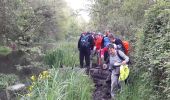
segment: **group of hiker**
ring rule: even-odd
[[[90,67],[92,67],[91,63],[93,62],[90,59],[96,55],[97,55],[97,63],[98,67],[106,70],[108,69],[111,73],[111,95],[113,99],[115,96],[115,92],[116,90],[121,88],[120,81],[119,82],[120,72],[120,66],[123,65],[127,65],[129,61],[128,53],[129,49],[129,43],[120,39],[115,37],[115,34],[111,33],[108,29],[103,35],[101,32],[95,33],[97,32],[84,32],[82,33],[78,42],[78,48],[80,53],[79,57],[80,63],[80,67],[82,68],[86,67],[87,69],[87,74],[89,73]],[[84,63],[84,58],[85,60],[85,66]]]

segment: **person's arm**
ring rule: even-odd
[[[80,50],[80,45],[81,35],[78,41],[78,50]]]
[[[104,53],[109,49],[106,47],[102,49],[101,50],[101,55],[100,53],[101,57],[104,57]]]
[[[122,61],[122,64],[127,64],[129,61],[129,57],[124,54],[121,50],[118,50],[119,55],[123,58],[124,58],[124,61]]]

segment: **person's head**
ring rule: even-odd
[[[98,32],[99,37],[100,36],[102,36],[104,35],[100,32]]]
[[[82,34],[86,34],[88,32],[82,32]]]
[[[115,36],[112,34],[114,33],[110,33],[108,36],[109,40],[113,43],[115,42]]]
[[[102,36],[102,33],[98,32],[100,33],[95,33],[94,37],[96,38],[94,39],[100,38],[98,37]]]
[[[92,33],[92,35],[95,35],[96,34],[94,30]]]
[[[114,55],[116,51],[116,45],[114,44],[109,44],[108,46],[108,50],[110,54]]]
[[[105,33],[106,37],[107,36],[110,34],[110,30],[106,30]]]

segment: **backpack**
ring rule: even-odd
[[[129,42],[127,41],[122,41],[123,45],[125,49],[125,54],[128,55],[129,51]]]
[[[80,41],[80,45],[83,47],[89,47],[90,43],[89,44],[89,39],[90,35],[85,35],[83,34]]]
[[[109,38],[108,37],[104,37],[104,47],[106,47],[110,42]]]

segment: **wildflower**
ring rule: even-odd
[[[47,71],[43,71],[42,74],[44,79],[48,78],[49,76],[49,72]]]
[[[48,71],[44,71],[42,72],[43,76],[45,76],[49,75]]]
[[[28,90],[31,91],[33,90],[34,85],[32,85],[28,87]]]
[[[34,81],[36,80],[36,76],[34,74],[32,77],[31,75],[31,80]]]

